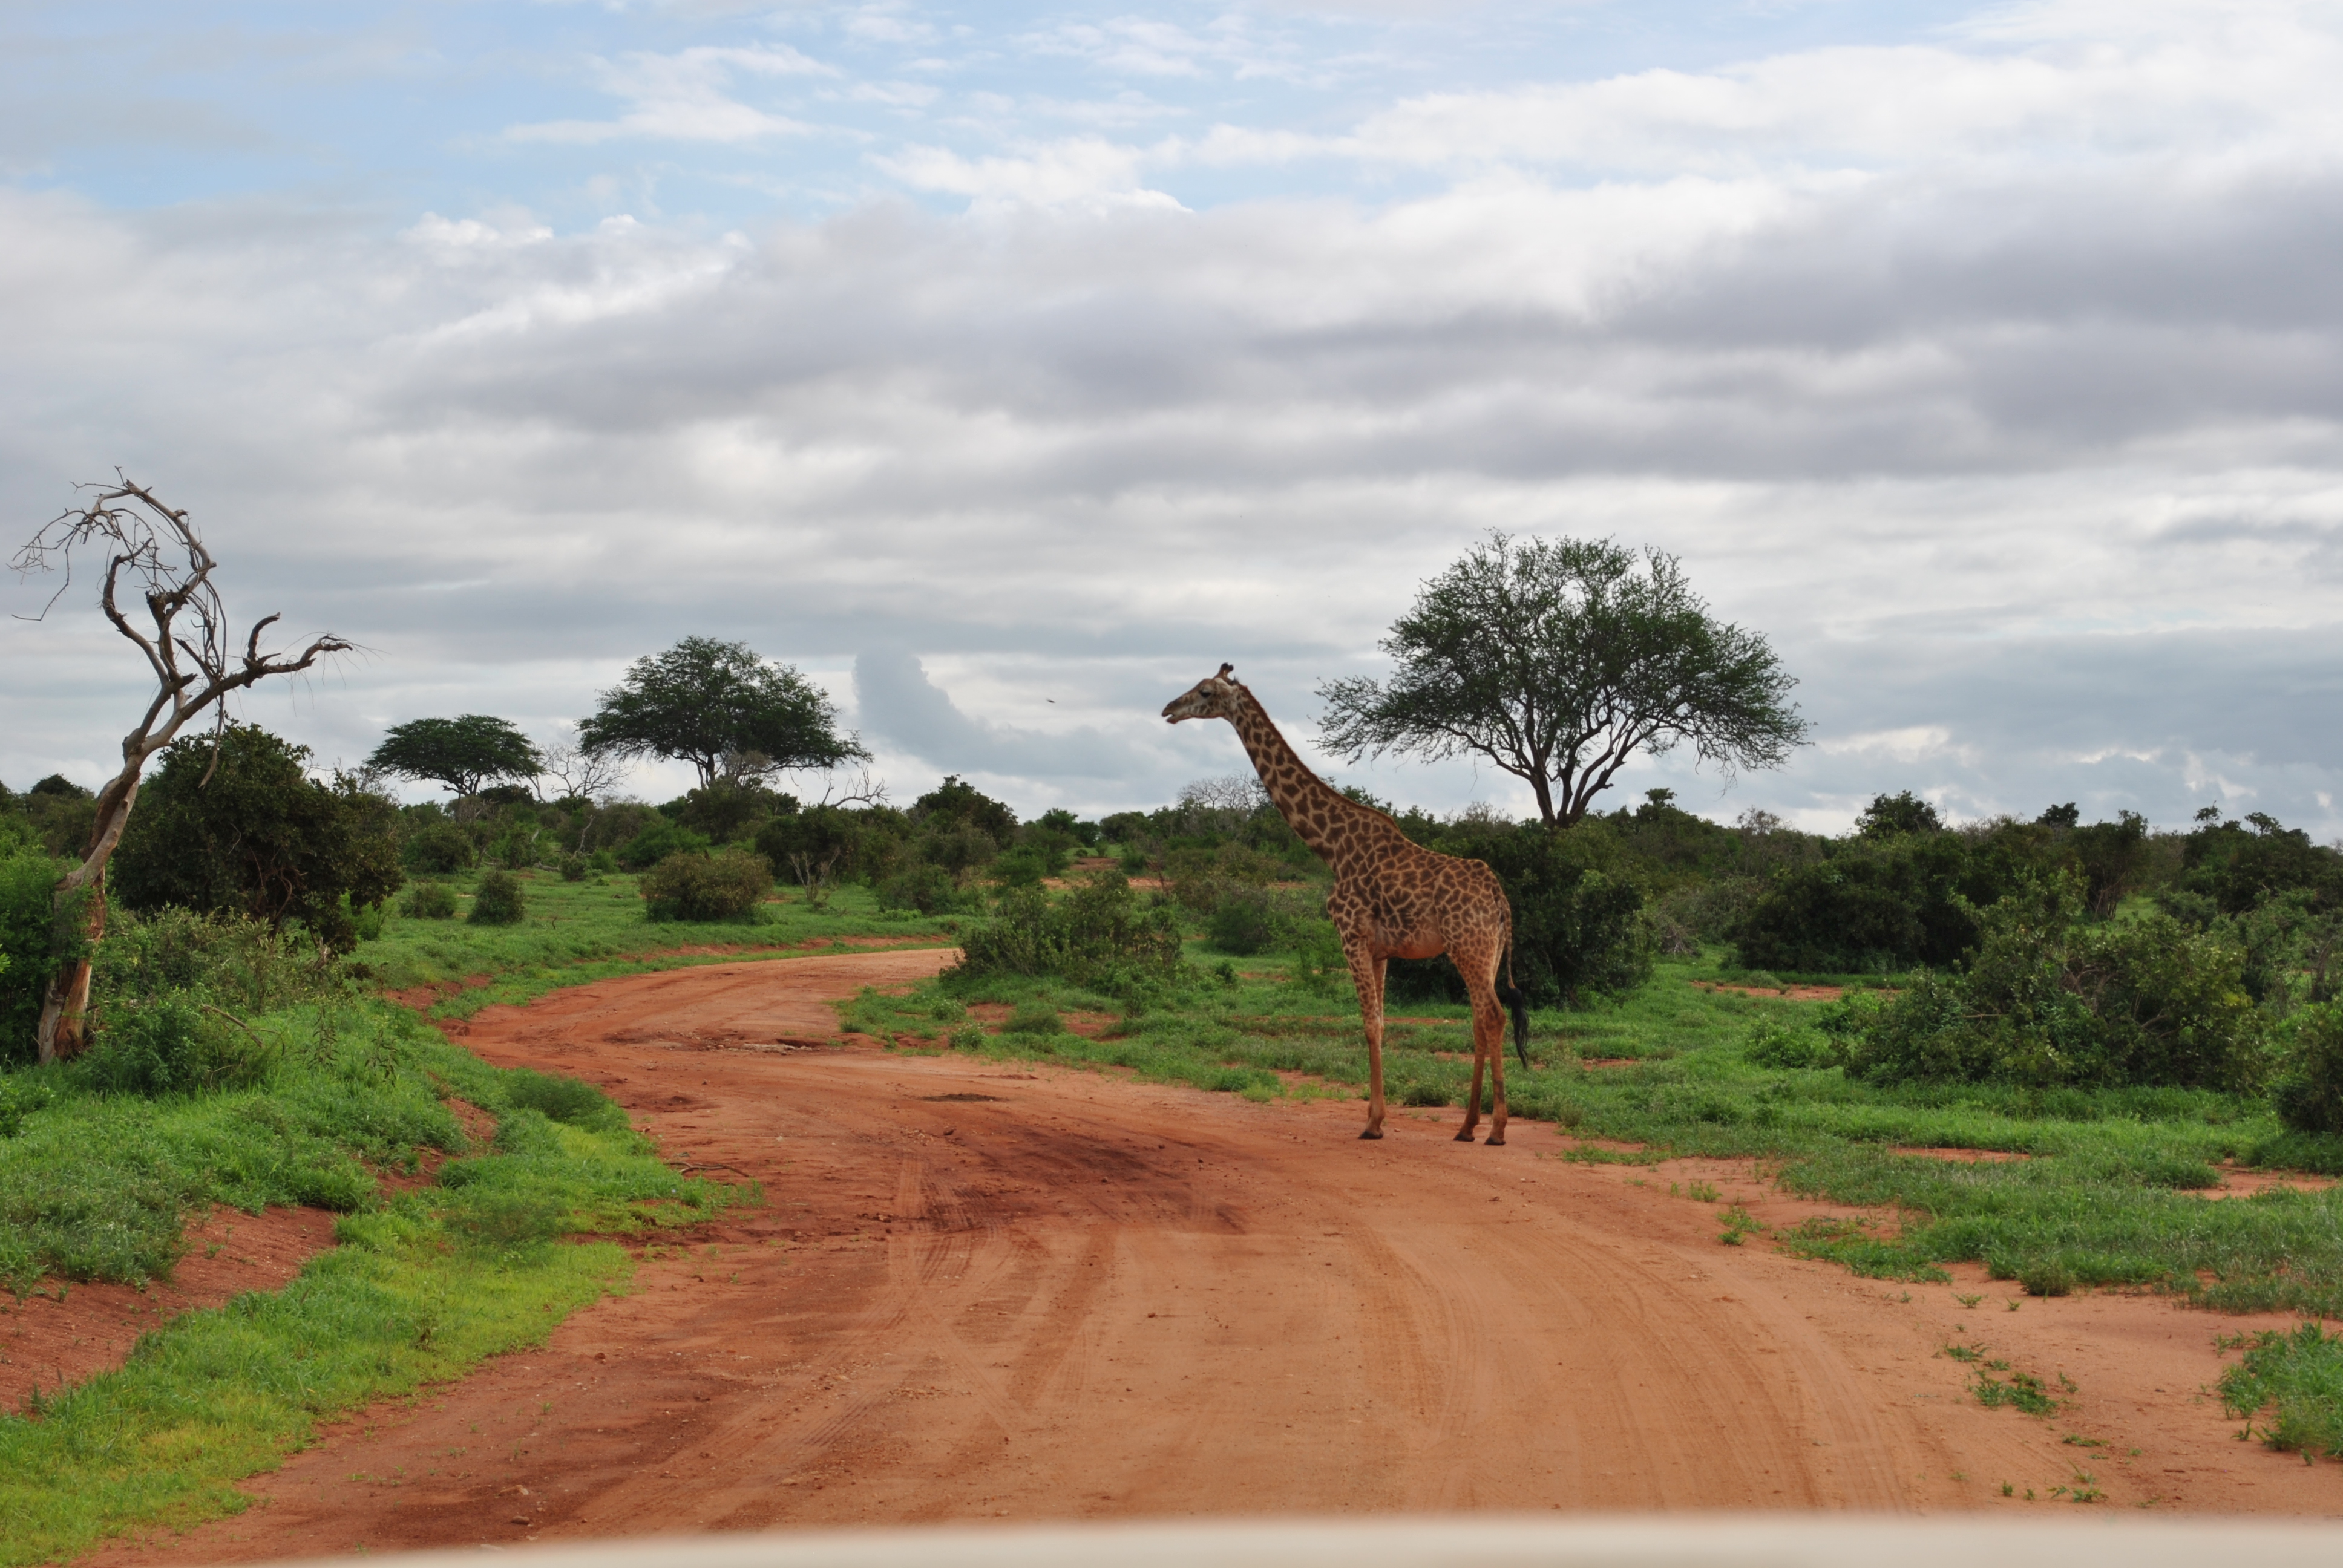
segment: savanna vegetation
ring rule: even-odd
[[[43,1559],[142,1522],[237,1507],[228,1483],[299,1442],[317,1419],[535,1338],[627,1271],[612,1236],[685,1221],[756,1193],[679,1178],[592,1089],[485,1067],[427,1022],[609,975],[873,938],[962,946],[961,964],[909,996],[858,998],[847,1021],[902,1049],[960,1050],[1122,1070],[1258,1100],[1359,1093],[1366,1069],[1340,942],[1323,910],[1327,875],[1248,776],[1201,781],[1151,809],[1027,817],[957,775],[902,805],[850,769],[866,756],[814,685],[740,646],[694,638],[638,662],[564,744],[535,745],[506,720],[478,715],[403,721],[360,772],[320,778],[291,740],[190,710],[133,738],[126,785],[45,779],[0,806],[0,1283],[23,1292],[167,1274],[190,1217],[212,1204],[317,1203],[345,1213],[340,1247],[285,1292],[185,1318],[143,1339],[129,1365],[0,1420],[0,1563]],[[1681,810],[1666,789],[1601,809],[1627,758],[1680,743],[1725,766],[1768,767],[1805,733],[1764,640],[1710,618],[1667,557],[1495,542],[1428,588],[1393,641],[1399,678],[1329,689],[1329,736],[1348,751],[1475,749],[1542,787],[1535,817],[1385,809],[1415,842],[1490,864],[1513,903],[1515,973],[1534,1009],[1533,1066],[1508,1078],[1513,1113],[1564,1132],[1563,1158],[1635,1161],[1691,1153],[1756,1160],[1787,1188],[1883,1215],[1761,1239],[1869,1275],[1925,1279],[1968,1260],[2040,1294],[2100,1287],[2159,1291],[2207,1308],[2343,1315],[2343,1198],[2288,1189],[2208,1204],[2226,1164],[2343,1174],[2343,855],[2264,815],[2159,829],[2134,813],[2085,824],[2076,808],[1954,825],[1910,791],[1880,795],[1847,834],[1805,834],[1757,810],[1727,826]],[[1466,1091],[1470,1025],[1453,970],[1437,960],[1392,965],[1386,1075],[1400,1106],[1453,1107]],[[2335,1351],[2317,1330],[2239,1345],[2225,1398],[2282,1441],[2326,1452],[2338,1430]],[[1481,668],[1460,635],[1476,595],[1496,595],[1539,627],[1534,659]],[[1559,706],[1528,750],[1505,752],[1509,706],[1538,680],[1590,683],[1609,698]],[[618,796],[614,763],[644,755],[689,761],[695,787],[657,805]],[[430,1185],[391,1196],[377,1178],[447,1154]],[[1998,1150],[2025,1159],[1958,1165],[1899,1150]],[[446,801],[401,803],[388,777],[444,784]],[[1625,635],[1632,657],[1593,665],[1572,649]],[[832,787],[811,801],[782,787],[811,770]],[[974,1002],[1006,1004],[1001,1026],[971,1022]],[[1790,982],[1835,990],[1829,1000],[1789,1000]],[[462,1106],[487,1111],[494,1133],[466,1133]]]

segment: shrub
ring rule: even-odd
[[[773,883],[769,867],[762,856],[729,849],[716,856],[679,853],[662,860],[641,879],[640,889],[652,920],[734,921],[753,920],[759,903]]]
[[[1001,974],[1036,976],[1053,973],[1080,984],[1114,992],[1175,979],[1182,966],[1180,934],[1167,910],[1140,910],[1126,879],[1107,872],[1053,904],[1040,889],[1011,890],[1002,896],[995,920],[962,940],[962,960],[946,977],[966,980]]]
[[[940,867],[923,862],[911,862],[879,880],[874,890],[880,909],[914,910],[924,916],[974,907],[974,900],[959,888],[949,874]]]
[[[816,870],[827,864],[835,877],[856,875],[857,824],[854,818],[836,807],[821,806],[772,818],[757,832],[753,845],[785,882],[801,884],[800,858],[807,870]]]
[[[2343,1134],[2343,1009],[2332,1004],[2305,1008],[2297,1017],[2292,1042],[2271,1093],[2276,1111],[2288,1127],[2301,1132]]]
[[[1276,923],[1269,896],[1258,889],[1231,889],[1222,895],[1207,922],[1212,945],[1224,952],[1246,957],[1258,953],[1272,946],[1276,935]]]
[[[400,860],[408,869],[426,875],[447,875],[471,869],[477,859],[477,849],[470,834],[453,821],[441,820],[430,822],[408,834],[400,850]]]
[[[1745,1051],[1745,1058],[1754,1065],[1776,1070],[1811,1070],[1833,1066],[1835,1058],[1829,1040],[1811,1030],[1795,1028],[1774,1019],[1761,1019],[1753,1026]]]
[[[2164,914],[2099,925],[2087,920],[2081,879],[2066,872],[1996,902],[1982,918],[1979,950],[1966,973],[1955,977],[1918,971],[1894,1002],[1855,1012],[1849,1074],[1884,1082],[1916,1081],[2006,1081],[2030,1085],[2155,1085],[2250,1091],[2260,1075],[2263,1017],[2242,988],[2243,950],[2212,934],[2193,934]]]
[[[999,856],[992,863],[991,871],[994,879],[1005,887],[1039,887],[1052,872],[1048,858],[1042,852],[1030,846],[1020,846]]]
[[[396,860],[396,808],[344,776],[329,788],[306,776],[309,752],[253,725],[229,725],[219,736],[182,739],[163,751],[160,769],[144,786],[108,872],[108,886],[126,908],[147,910],[171,905],[208,912],[236,912],[279,925],[296,920],[337,950],[355,944],[349,908],[378,904],[396,891],[404,880]]]
[[[643,872],[679,853],[704,854],[712,847],[709,838],[662,815],[652,818],[640,832],[616,852],[618,865],[628,871]]]
[[[35,1033],[48,983],[60,970],[75,960],[83,949],[78,903],[61,916],[55,907],[55,887],[71,865],[35,849],[0,857],[0,1063],[33,1060]]]
[[[188,995],[173,994],[143,1003],[110,1006],[92,1046],[74,1061],[75,1075],[97,1091],[152,1096],[246,1087],[265,1075],[273,1053],[243,1027],[216,1015]]]
[[[584,858],[573,853],[565,853],[558,859],[558,865],[562,880],[567,883],[583,882],[588,872],[588,863]]]
[[[1732,931],[1743,966],[1798,971],[1886,972],[1921,963],[1943,966],[1956,962],[1977,940],[1974,910],[1960,899],[1961,881],[1968,868],[1967,849],[1958,836],[1941,833],[1910,833],[1850,842],[1821,862],[1783,869],[1747,909]]]
[[[93,999],[102,1016],[115,1002],[141,1003],[182,994],[244,1014],[262,1013],[299,1001],[319,1000],[338,994],[343,978],[311,941],[250,918],[167,909],[143,915],[130,910],[114,910],[106,937],[94,956]]]
[[[410,918],[427,919],[449,919],[457,913],[458,906],[455,892],[447,883],[427,879],[411,885],[402,901],[402,912]]]
[[[526,914],[526,897],[518,879],[508,871],[492,869],[483,873],[475,892],[473,905],[468,919],[469,923],[484,925],[507,925],[521,923]]]

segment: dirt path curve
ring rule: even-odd
[[[1503,1151],[1453,1141],[1457,1111],[1395,1114],[1381,1144],[1356,1141],[1356,1103],[1263,1104],[1118,1079],[857,1048],[779,1049],[835,1029],[823,998],[929,973],[950,955],[930,951],[769,961],[628,978],[479,1015],[468,1043],[491,1060],[561,1070],[605,1084],[676,1158],[724,1162],[762,1181],[769,1201],[643,1264],[634,1292],[576,1314],[541,1352],[507,1357],[418,1406],[381,1407],[250,1487],[266,1506],[136,1556],[188,1562],[777,1524],[1449,1509],[1994,1508],[2052,1507],[2052,1487],[2097,1486],[2111,1504],[2330,1513],[2343,1510],[2343,1471],[2241,1444],[2202,1388],[2219,1372],[2210,1339],[2242,1325],[2150,1299],[2098,1296],[2005,1306],[2006,1286],[1886,1286],[1753,1245],[1720,1247],[1715,1207],[1666,1195],[1666,1173],[1564,1163],[1553,1129],[1523,1124]],[[1977,1405],[1968,1368],[1936,1352],[1956,1338],[2077,1390],[2052,1421]]]

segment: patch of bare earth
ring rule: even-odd
[[[1734,993],[1773,1000],[1785,1000],[1799,1001],[1826,1001],[1838,1000],[1844,993],[1844,988],[1825,985],[1795,985],[1775,987],[1735,985],[1706,980],[1691,980],[1691,985],[1705,990]]]
[[[608,1087],[676,1161],[717,1162],[760,1181],[769,1201],[645,1257],[631,1292],[576,1313],[541,1351],[503,1358],[464,1383],[363,1412],[248,1488],[266,1507],[126,1557],[188,1563],[779,1525],[1473,1509],[2021,1509],[2088,1469],[2112,1508],[2334,1513],[2337,1471],[2242,1443],[2205,1390],[2219,1374],[2214,1336],[2287,1320],[2208,1316],[2156,1297],[2100,1293],[2037,1302],[1962,1267],[1953,1285],[1885,1284],[1774,1251],[1768,1238],[1810,1216],[1894,1221],[1786,1197],[1750,1161],[1570,1162],[1554,1128],[1517,1121],[1503,1150],[1454,1141],[1457,1111],[1393,1111],[1382,1142],[1360,1142],[1356,1101],[1252,1102],[1096,1073],[852,1047],[786,1050],[706,1044],[808,1032],[833,1000],[950,960],[932,952],[806,959],[636,976],[480,1015],[468,1043],[491,1061],[570,1072]],[[1980,1407],[1947,1343],[1974,1344],[2070,1393],[2054,1420]],[[1736,1203],[1770,1230],[1720,1245],[1723,1210]]]

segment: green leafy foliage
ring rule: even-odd
[[[444,920],[455,917],[458,907],[454,890],[447,882],[426,880],[411,884],[401,902],[401,912],[410,919]]]
[[[578,725],[579,746],[590,753],[618,757],[658,756],[692,762],[703,789],[723,779],[737,781],[779,770],[832,767],[869,756],[855,738],[837,732],[835,707],[826,692],[789,666],[769,663],[744,644],[690,636],[664,652],[638,659],[617,687],[601,694],[595,711]]]
[[[1319,689],[1327,709],[1322,726],[1328,749],[1351,759],[1393,750],[1434,759],[1474,753],[1530,785],[1545,826],[1575,824],[1631,758],[1687,745],[1699,759],[1749,769],[1779,766],[1808,729],[1787,696],[1794,683],[1760,635],[1712,618],[1674,558],[1654,548],[1637,553],[1611,541],[1515,539],[1495,533],[1422,589],[1381,646],[1398,666],[1388,682],[1363,677],[1335,680]]]
[[[2285,1125],[2299,1132],[2343,1136],[2343,1007],[2328,1004],[2306,1008],[2293,1021],[2292,1038],[2272,1090],[2272,1101]]]
[[[486,785],[503,779],[527,779],[537,775],[544,764],[535,747],[508,720],[473,713],[455,719],[421,719],[393,726],[367,760],[370,766],[403,778],[443,783],[459,798],[475,795]]]
[[[199,911],[240,914],[278,925],[295,920],[338,950],[356,942],[349,909],[383,903],[401,885],[391,804],[344,778],[328,787],[306,777],[309,751],[255,726],[229,725],[218,738],[183,739],[163,751],[159,771],[144,784],[107,874],[110,890],[128,908],[148,910],[174,905]]]
[[[527,918],[527,897],[518,879],[503,870],[492,869],[482,874],[475,892],[473,905],[467,918],[471,924],[493,926],[518,924]]]
[[[772,886],[771,871],[762,856],[730,849],[714,855],[681,853],[669,857],[644,876],[639,888],[649,905],[649,918],[655,920],[754,921],[760,902]]]
[[[793,885],[802,885],[807,877],[826,870],[840,878],[855,876],[860,869],[854,855],[860,835],[856,816],[836,807],[819,806],[771,818],[756,832],[754,849],[767,859],[779,880]]]
[[[407,833],[400,848],[401,863],[410,870],[427,875],[447,875],[470,869],[478,859],[478,849],[472,835],[452,820],[432,820]]]
[[[2212,935],[2193,935],[2166,916],[2098,925],[2087,920],[2078,879],[2066,875],[2014,893],[1984,914],[1979,950],[1965,973],[1951,976],[1916,972],[1898,999],[1859,1013],[1841,1027],[1850,1036],[1849,1073],[1877,1081],[2007,1081],[2033,1086],[2139,1084],[2245,1090],[2258,1087],[2265,1021],[2242,987],[2243,952]]]
[[[1005,803],[987,796],[956,775],[949,775],[936,789],[916,799],[909,813],[912,822],[925,829],[951,825],[974,828],[996,844],[1007,841],[1017,829],[1017,816]]]
[[[1065,898],[1052,901],[1039,889],[1012,889],[1002,895],[995,919],[962,940],[962,960],[950,973],[963,984],[997,975],[1036,976],[1053,975],[1110,990],[1169,983],[1182,969],[1180,932],[1165,910],[1141,910],[1126,879],[1111,872],[1097,876]]]
[[[663,816],[653,819],[642,830],[616,852],[618,865],[630,871],[643,872],[678,854],[706,854],[714,847],[707,836]]]
[[[61,912],[56,906],[56,887],[73,862],[54,859],[43,850],[28,849],[0,856],[0,1064],[33,1060],[35,1033],[46,990],[53,977],[77,960],[84,950],[79,899]]]

